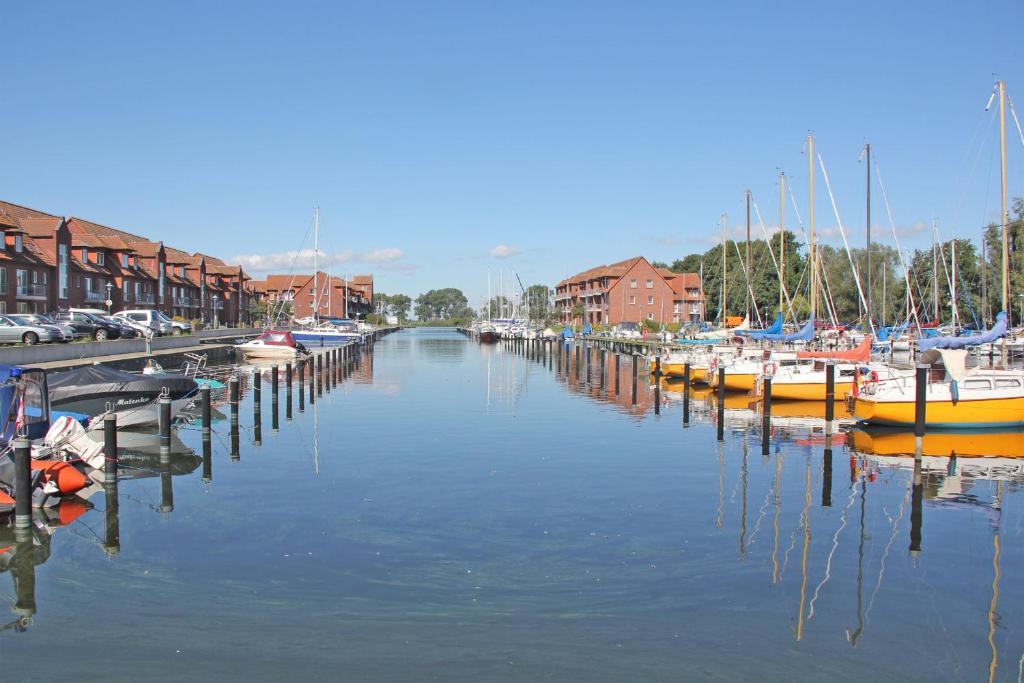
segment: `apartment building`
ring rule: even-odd
[[[350,281],[318,271],[315,276],[311,274],[284,275],[278,274],[268,275],[265,280],[253,281],[253,289],[258,298],[267,302],[271,310],[284,304],[290,304],[293,316],[297,318],[309,317],[315,312],[322,316],[343,317],[362,319],[371,311],[373,292],[373,275],[356,275]]]
[[[554,303],[563,323],[570,324],[615,325],[621,322],[638,322],[646,320],[662,323],[683,323],[703,319],[703,294],[699,276],[695,273],[675,273],[663,268],[655,268],[645,257],[634,257],[614,264],[598,266],[564,279],[556,285]]]

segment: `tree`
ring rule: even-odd
[[[487,318],[503,318],[512,314],[512,304],[510,300],[503,295],[498,295],[491,298],[489,302]]]
[[[546,285],[536,284],[527,288],[526,293],[526,298],[529,309],[530,318],[533,320],[546,320],[550,303],[553,297],[551,290]]]
[[[415,304],[415,315],[420,321],[441,320],[451,320],[458,317],[472,317],[472,310],[468,308],[468,300],[460,290],[455,288],[446,288],[438,290],[431,290],[417,297]]]
[[[1024,199],[1016,198],[1013,202],[1007,233],[1009,258],[1009,298],[1007,305],[1011,309],[1008,313],[1011,320],[1019,322],[1021,317],[1019,296],[1024,293]],[[992,314],[985,317],[990,321],[1002,307],[1002,226],[993,224],[986,227],[984,233],[986,252],[987,310]]]
[[[652,261],[651,265],[656,269],[662,268],[667,270],[669,267],[667,263],[660,261]]]
[[[389,297],[389,302],[388,309],[391,314],[396,316],[400,321],[404,321],[408,319],[409,312],[412,305],[412,299],[408,296],[404,294],[396,294]]]

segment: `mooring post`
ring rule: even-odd
[[[262,378],[260,369],[256,368],[253,372],[253,396],[254,408],[258,413],[261,409],[261,397],[262,385],[261,380]]]
[[[104,480],[103,486],[104,490],[105,526],[105,531],[102,549],[110,556],[117,555],[120,551],[119,528],[119,505],[118,484],[116,476]]]
[[[660,379],[662,374],[661,365],[661,359],[659,354],[655,359],[655,367],[654,374],[656,380]]]
[[[834,360],[827,360],[825,366],[825,430],[827,435],[832,433],[834,417],[835,381],[835,364]]]
[[[200,388],[200,397],[202,405],[201,410],[201,436],[204,441],[209,441],[211,438],[212,412],[211,399],[211,389],[209,385],[205,384]]]
[[[24,437],[19,437],[14,439],[12,443],[15,456],[15,527],[19,529],[26,529],[32,526],[32,501],[31,470],[30,466],[31,460],[30,444],[28,439]]]
[[[300,413],[304,411],[305,391],[305,370],[306,364],[304,360],[299,360],[297,364],[298,384],[298,408]]]
[[[661,384],[660,380],[656,377],[654,386],[655,390],[655,415],[660,417],[661,391]]]
[[[826,432],[823,462],[822,491],[822,496],[821,505],[829,508],[832,504],[831,494],[832,490],[833,466],[832,434]]]
[[[912,502],[910,519],[911,523],[909,552],[911,556],[916,558],[921,551],[923,512],[922,508],[923,498],[923,468],[921,454],[917,452],[914,459],[914,469],[911,502]]]
[[[718,371],[717,398],[717,415],[718,419],[717,428],[717,438],[720,442],[724,440],[724,426],[725,404],[725,370],[724,366],[719,366]]]
[[[631,401],[632,405],[637,405],[637,393],[638,371],[638,357],[635,352],[631,352],[631,363],[632,385],[632,394]]]
[[[926,419],[927,390],[928,376],[928,366],[920,363],[915,366],[915,411],[914,428],[915,442],[921,441],[925,433]]]
[[[160,452],[161,456],[169,454],[171,441],[171,397],[164,395],[158,399],[159,417]]]
[[[615,373],[614,392],[617,397],[620,393],[620,381],[621,361],[621,357],[617,350],[615,353]]]
[[[236,461],[240,459],[239,443],[239,423],[238,419],[239,385],[239,379],[237,375],[231,378],[229,382],[230,429],[230,457],[232,461]]]
[[[116,479],[118,467],[117,424],[117,420],[116,413],[111,412],[104,415],[104,465],[103,469],[105,482],[111,479]]]
[[[688,426],[689,422],[690,408],[690,377],[691,371],[689,362],[685,362],[683,370],[683,385],[684,389],[683,394],[683,422],[684,426]]]
[[[772,380],[772,376],[764,376],[762,383],[763,390],[762,399],[762,455],[768,455],[770,451],[770,427],[771,405],[772,399],[771,394]]]
[[[323,357],[321,354],[317,354],[315,359],[316,387],[316,393],[318,397],[322,396],[323,388]],[[311,398],[311,403],[313,402]]]
[[[202,480],[204,483],[208,483],[212,482],[212,443],[210,439],[203,439],[202,444]]]
[[[279,385],[278,366],[274,365],[271,369],[272,411],[272,430],[277,431],[279,427]]]

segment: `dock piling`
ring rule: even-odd
[[[200,394],[202,403],[201,414],[202,439],[208,442],[211,438],[212,413],[211,398],[211,389],[209,385],[203,385],[200,390]]]
[[[763,378],[762,411],[762,455],[768,455],[770,451],[770,432],[771,404],[772,400],[771,393],[772,379],[769,375]]]
[[[306,363],[300,359],[297,364],[298,386],[298,409],[300,413],[304,411],[305,391],[305,369]]]
[[[170,450],[171,436],[171,400],[169,396],[160,396],[158,401],[159,417],[159,433],[160,453],[161,457],[169,454]]]
[[[105,476],[103,480],[116,479],[118,466],[117,425],[117,420],[116,413],[111,412],[104,415],[104,464],[103,471]]]
[[[690,376],[691,372],[690,367],[690,362],[685,362],[683,370],[683,422],[684,426],[689,426],[690,402]]]
[[[631,404],[636,405],[637,403],[637,391],[638,369],[638,357],[635,353],[631,353],[631,363],[632,385]]]
[[[825,430],[827,435],[831,434],[833,430],[834,416],[835,390],[835,360],[827,360],[825,366]]]
[[[724,441],[724,425],[725,403],[725,368],[721,366],[718,369],[717,400],[717,441]]]
[[[275,365],[271,367],[272,415],[272,430],[277,431],[279,427],[279,385],[278,366]]]
[[[15,457],[15,529],[26,529],[32,526],[32,503],[31,470],[30,466],[31,456],[29,440],[23,437],[18,437],[12,441]]]
[[[832,503],[832,499],[831,495],[832,491],[833,464],[832,437],[830,433],[826,433],[823,460],[822,495],[822,499],[821,503],[822,507],[831,507]]]
[[[914,429],[915,441],[922,440],[925,433],[926,417],[926,396],[928,377],[928,366],[924,364],[918,363],[915,367],[915,410]]]
[[[239,428],[238,413],[239,391],[239,379],[236,374],[229,381],[230,432],[230,440],[231,442],[230,455],[232,461],[236,461],[240,459],[239,444]]]

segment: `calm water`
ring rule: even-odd
[[[297,389],[289,422],[281,389],[280,430],[272,431],[270,384],[264,382],[261,441],[256,445],[251,389],[241,404],[240,458],[232,459],[227,420],[216,423],[209,476],[205,478],[199,430],[183,428],[171,470],[142,455],[119,487],[119,551],[109,552],[108,523],[114,520],[101,491],[89,498],[94,508],[49,534],[37,532],[35,559],[0,574],[0,603],[24,601],[34,579],[35,615],[26,631],[0,631],[1,680],[207,680],[556,681],[801,680],[941,681],[1018,680],[1024,646],[1021,468],[1012,460],[926,458],[916,480],[912,458],[854,454],[844,435],[834,440],[829,461],[821,434],[805,426],[794,407],[781,407],[768,456],[761,453],[759,421],[741,396],[729,399],[724,444],[716,444],[714,413],[701,391],[694,394],[690,426],[683,427],[681,394],[669,384],[657,397],[643,375],[634,407],[628,361],[620,371],[618,398],[610,359],[603,387],[596,355],[589,382],[572,366],[568,374],[500,347],[481,347],[451,330],[417,330],[387,336],[346,380],[299,413]],[[876,452],[900,446],[899,435],[872,439]],[[991,439],[1012,451],[1020,433]],[[971,442],[952,439],[956,452],[971,452]],[[0,605],[0,625],[18,616]]]

